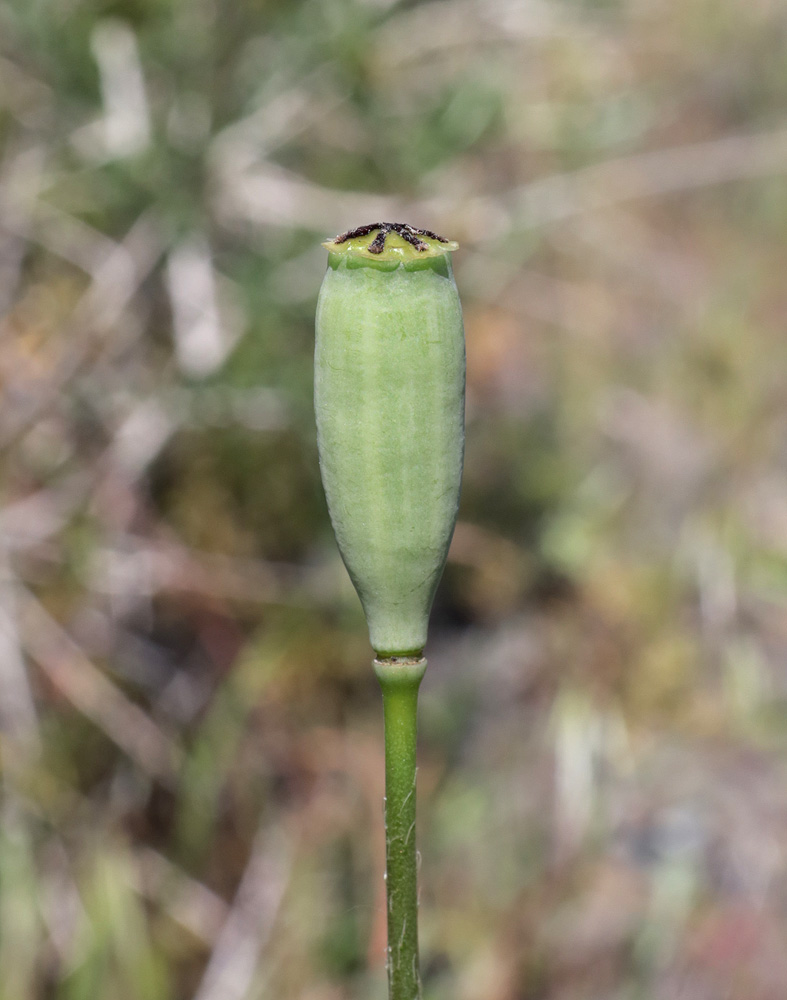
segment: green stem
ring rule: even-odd
[[[387,899],[389,1000],[417,1000],[421,997],[417,925],[418,908],[415,824],[416,818],[416,722],[418,689],[426,668],[426,659],[392,658],[373,662],[382,689],[385,726],[385,761],[386,783],[385,816],[386,840],[386,883]]]

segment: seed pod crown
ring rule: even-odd
[[[406,263],[441,256],[458,248],[458,243],[447,239],[428,229],[414,227],[406,223],[386,222],[375,222],[349,230],[322,244],[333,253]]]

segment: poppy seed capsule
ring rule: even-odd
[[[321,474],[339,550],[363,605],[372,645],[378,657],[419,655],[426,642],[429,612],[442,574],[457,515],[464,446],[465,351],[461,307],[449,255],[458,246],[429,232],[400,224],[379,223],[357,229],[324,244],[331,251],[317,306],[315,364],[315,401]]]

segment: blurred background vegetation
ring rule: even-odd
[[[0,745],[3,773],[0,833],[0,1000],[357,1000],[384,997],[381,708],[360,608],[336,553],[319,481],[311,400],[313,311],[326,257],[319,240],[371,219],[403,219],[460,240],[455,267],[465,306],[469,365],[466,472],[460,521],[434,615],[421,715],[420,819],[425,1000],[782,1000],[787,982],[787,338],[787,8],[777,0],[237,0],[11,0],[0,8],[0,560]]]

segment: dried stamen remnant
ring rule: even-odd
[[[413,227],[405,223],[377,222],[352,229],[338,236],[331,242],[338,245],[350,240],[369,234],[375,230],[380,230],[367,247],[368,252],[375,254],[381,254],[385,248],[386,240],[390,233],[395,232],[421,253],[430,247],[419,237],[423,236],[448,245],[452,242],[427,229]]]

